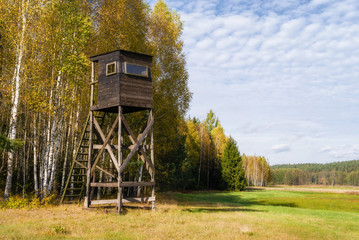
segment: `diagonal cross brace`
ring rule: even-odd
[[[142,149],[139,150],[139,149],[140,144],[141,145],[145,138],[147,134],[150,130],[154,123],[154,119],[152,118],[151,120],[144,131],[136,142],[135,146],[134,147],[129,154],[126,159],[123,163],[120,168],[120,173],[122,173],[126,167],[128,163],[138,149],[141,153],[141,155],[145,156],[141,151]],[[122,121],[123,122],[124,122],[126,129],[131,131],[128,124],[126,126],[123,115],[122,117],[121,115]],[[151,162],[152,166],[154,165]],[[129,129],[127,129],[128,126]]]
[[[98,123],[96,119],[94,122],[97,131],[103,143],[107,140],[106,139],[104,134],[101,129],[99,124]],[[107,143],[105,148],[107,149],[112,160],[116,165],[117,163],[117,161],[115,156],[112,150],[112,147]],[[107,139],[109,136],[109,139],[107,141],[108,142],[111,138],[113,136],[111,136],[116,125],[117,125],[116,120],[110,131],[107,137]],[[101,149],[103,147],[102,145]]]
[[[100,170],[114,178],[116,178],[113,174],[96,165],[96,168]],[[77,162],[75,163],[81,166],[82,167],[87,170],[87,167],[78,161],[76,160],[73,161]]]
[[[117,170],[119,170],[117,161],[113,153],[111,148],[108,143],[114,130],[116,126],[119,121],[119,116],[117,116],[117,117],[114,123],[113,123],[112,127],[107,136],[105,140],[104,138],[104,135],[96,119],[94,117],[94,122],[96,129],[99,133],[100,134],[103,141],[103,144],[95,160],[92,168],[91,169],[91,173],[92,171],[92,174],[95,169],[96,165],[106,147],[114,164],[115,165]]]
[[[146,164],[146,168],[152,176],[153,171],[155,170],[154,167],[153,163],[149,160],[145,153],[143,148],[139,148],[140,156],[141,160]],[[143,134],[143,133],[140,134],[138,138],[136,138],[129,125],[123,115],[121,115],[121,118],[127,132],[128,132],[130,140],[131,140],[132,144],[135,144],[133,145],[134,147],[136,143]],[[150,115],[149,118],[146,124],[147,125],[148,125],[152,118]],[[146,125],[142,130],[144,131],[146,127]],[[132,147],[131,151],[133,149]]]

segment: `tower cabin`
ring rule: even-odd
[[[90,57],[90,60],[97,65],[96,69],[98,78],[97,104],[90,108],[91,111],[118,112],[118,106],[122,107],[124,113],[128,113],[151,109],[152,109],[153,105],[152,80],[151,76],[152,64],[152,56],[123,50],[118,50]]]

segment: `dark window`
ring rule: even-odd
[[[125,63],[125,73],[128,74],[136,75],[141,76],[148,77],[148,67],[146,66],[139,65],[127,63]]]
[[[111,62],[113,63],[106,64],[106,76],[116,74],[116,62]]]

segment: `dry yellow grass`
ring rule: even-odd
[[[0,238],[7,239],[46,239],[50,238],[113,239],[203,239],[249,239],[253,233],[252,229],[254,226],[242,223],[245,214],[238,212],[227,214],[192,214],[186,211],[183,211],[173,204],[160,204],[157,211],[134,209],[128,209],[124,215],[118,216],[113,210],[109,211],[103,210],[83,210],[81,206],[73,205],[32,209],[28,210],[20,209],[9,209],[0,211]]]
[[[124,214],[120,216],[113,210],[103,209],[84,210],[81,206],[75,205],[53,206],[43,208],[25,209],[10,209],[0,210],[0,239],[292,239],[359,239],[359,231],[357,227],[359,223],[359,216],[349,209],[342,211],[337,207],[316,208],[308,203],[319,204],[312,198],[331,198],[331,203],[336,204],[336,199],[341,195],[316,193],[312,195],[305,193],[270,190],[255,191],[235,193],[213,192],[203,192],[188,194],[168,194],[161,196],[157,211],[134,209],[128,208]],[[358,196],[352,196],[354,205],[358,203]],[[307,201],[307,204],[299,205],[297,201]],[[293,205],[289,204],[293,198]]]

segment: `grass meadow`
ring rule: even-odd
[[[76,205],[51,206],[28,209],[0,209],[0,239],[292,239],[359,239],[359,196],[358,191],[347,193],[335,193],[281,190],[272,189],[251,189],[244,192],[214,192],[164,193],[158,195],[157,211],[127,208],[124,214],[119,216],[111,209],[101,209],[83,210],[82,206]]]

